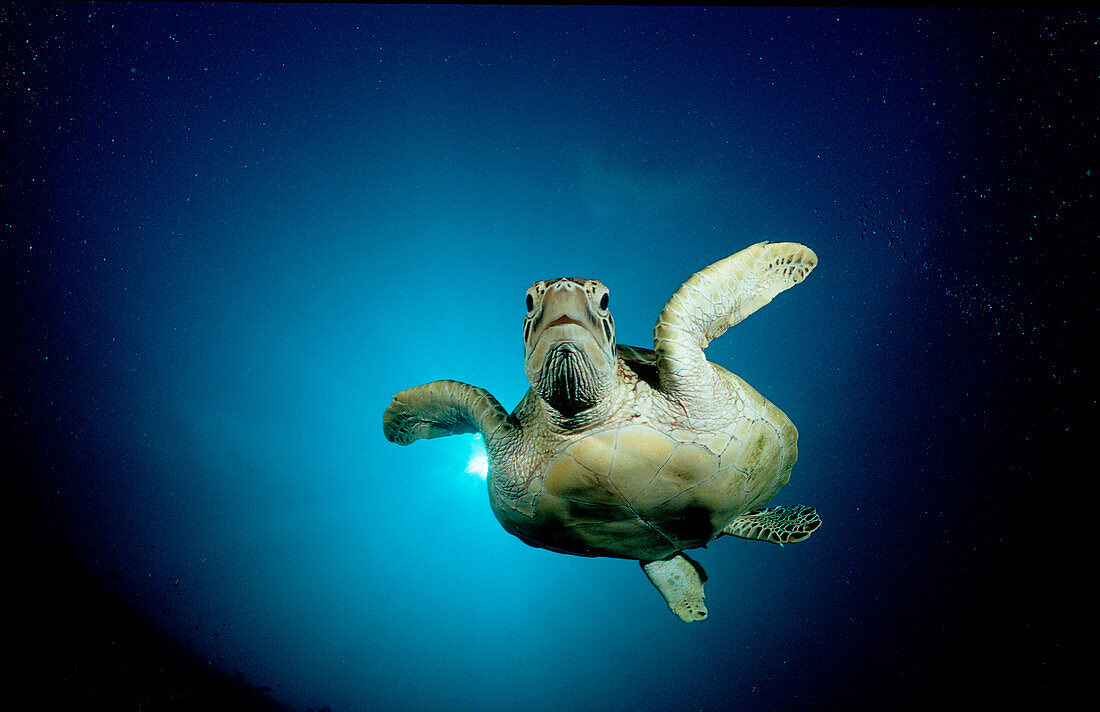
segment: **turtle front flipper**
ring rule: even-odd
[[[776,295],[803,280],[817,264],[817,257],[808,247],[795,243],[772,243],[762,242],[751,246],[696,273],[683,284],[669,300],[660,315],[655,330],[655,347],[662,391],[671,394],[683,393],[689,389],[712,394],[711,371],[702,352],[712,340],[772,300]]]
[[[821,524],[821,520],[814,508],[803,505],[795,505],[755,510],[739,516],[723,529],[722,533],[749,539],[768,541],[781,545],[803,540],[812,534]]]
[[[648,578],[663,596],[673,612],[684,622],[693,622],[706,618],[707,610],[704,604],[704,583],[707,577],[701,566],[682,552],[667,559],[640,563]]]
[[[423,438],[433,438],[464,433],[481,433],[487,445],[509,428],[508,414],[487,390],[456,381],[440,380],[411,388],[396,394],[383,415],[383,429],[388,440],[404,446]]]

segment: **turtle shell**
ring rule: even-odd
[[[508,508],[493,506],[505,527],[528,544],[572,554],[652,560],[706,544],[737,516],[767,502],[788,481],[795,458],[794,438],[770,418],[739,417],[721,432],[696,432],[637,422],[576,435],[548,457],[529,481],[526,499],[533,505],[527,515]]]

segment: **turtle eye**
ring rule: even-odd
[[[527,294],[526,299],[526,304],[527,312],[529,313],[533,312],[534,308],[534,303],[533,298],[531,294]]]
[[[604,293],[600,300],[599,307],[602,310],[607,310],[609,303],[609,293]]]

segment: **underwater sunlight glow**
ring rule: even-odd
[[[476,435],[473,442],[470,455],[466,467],[467,474],[475,475],[484,481],[487,477],[488,465],[486,452],[480,435]]]

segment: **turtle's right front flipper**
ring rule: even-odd
[[[456,381],[440,380],[411,388],[396,394],[383,415],[383,429],[388,440],[404,446],[423,438],[433,438],[462,433],[481,433],[487,443],[508,428],[508,414],[494,397],[487,390]]]

